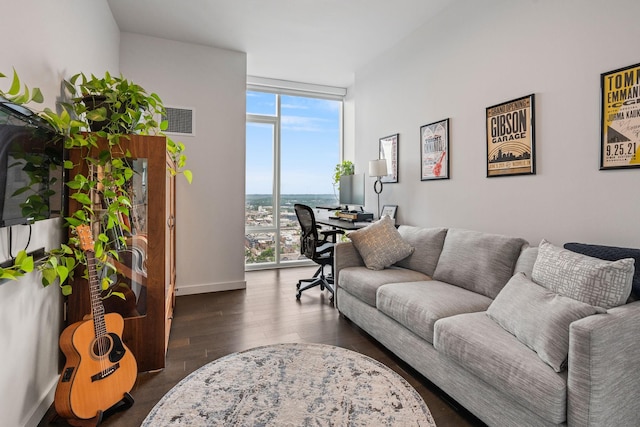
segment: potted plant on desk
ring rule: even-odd
[[[351,161],[347,160],[343,160],[343,161],[337,164],[336,165],[334,170],[333,179],[334,194],[339,204],[339,198],[337,192],[339,190],[340,178],[344,175],[354,175],[354,165]]]

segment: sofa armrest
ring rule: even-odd
[[[336,244],[334,250],[334,283],[337,288],[339,281],[339,273],[341,269],[354,266],[363,266],[365,265],[363,260],[359,253],[351,241],[341,241]]]
[[[606,314],[594,315],[575,322],[570,326],[570,341],[568,361],[568,393],[567,420],[569,426],[609,426],[636,425],[640,415],[640,301],[607,310]]]

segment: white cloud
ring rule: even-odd
[[[299,131],[318,132],[322,132],[327,130],[326,124],[331,122],[330,120],[319,118],[313,118],[301,116],[294,116],[289,115],[281,117],[281,125],[283,129]]]

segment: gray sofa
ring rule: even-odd
[[[541,359],[542,352],[534,350],[513,333],[508,331],[496,319],[509,323],[509,315],[520,322],[520,311],[551,320],[546,310],[525,306],[523,310],[514,305],[510,311],[506,284],[533,277],[541,246],[531,246],[523,239],[459,229],[427,228],[399,226],[399,235],[412,249],[411,254],[387,268],[374,270],[367,268],[355,241],[339,242],[335,250],[336,305],[341,314],[352,321],[488,425],[495,426],[640,426],[640,302],[628,302],[629,292],[619,306],[606,308],[583,305],[594,310],[567,324],[568,353],[562,364],[554,368]],[[539,327],[534,320],[529,330],[534,329],[533,340],[538,338],[535,330]]]

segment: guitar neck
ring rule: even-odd
[[[105,336],[107,333],[106,325],[104,317],[104,307],[101,298],[101,290],[100,281],[98,277],[96,265],[95,256],[92,251],[85,251],[87,262],[89,280],[90,294],[90,298],[95,334],[96,338],[98,337]]]

